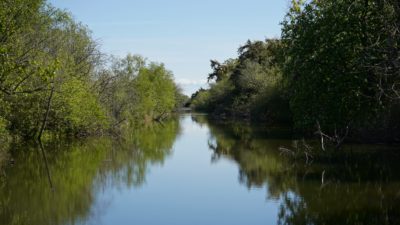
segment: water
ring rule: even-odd
[[[237,123],[221,124],[211,121],[203,115],[183,114],[177,119],[133,131],[122,139],[96,138],[80,141],[44,144],[43,151],[38,146],[24,145],[13,146],[10,158],[5,164],[0,183],[0,224],[56,225],[61,224],[102,224],[106,225],[125,224],[166,224],[170,225],[189,224],[350,224],[400,224],[400,157],[395,147],[359,146],[349,146],[345,151],[321,155],[315,146],[308,159],[301,153],[305,146],[302,141],[295,141],[285,129],[268,128]],[[280,146],[299,152],[295,160],[280,151]]]

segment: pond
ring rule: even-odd
[[[343,150],[322,154],[317,145],[292,138],[289,130],[238,123],[220,123],[210,120],[204,115],[187,113],[163,123],[134,130],[121,138],[94,138],[78,141],[47,143],[42,148],[27,144],[12,145],[10,156],[0,176],[0,224],[52,225],[65,224],[102,224],[106,225],[129,224],[166,224],[170,225],[207,224],[251,225],[262,224],[400,224],[400,155],[395,147],[359,145],[348,146]],[[295,158],[284,152],[282,148],[299,153]],[[307,157],[301,152],[303,148],[313,148]]]

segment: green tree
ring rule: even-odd
[[[215,83],[210,83],[210,89],[201,91],[192,96],[191,104],[194,109],[207,111],[220,118],[235,117],[248,118],[252,120],[262,120],[272,122],[290,122],[291,115],[288,106],[288,101],[282,87],[282,74],[281,70],[282,62],[282,43],[278,40],[270,39],[265,41],[249,41],[239,48],[238,52],[240,56],[236,59],[230,59],[221,64],[216,61],[211,61],[211,65],[213,72],[209,74],[208,80],[215,80]]]
[[[295,1],[283,24],[282,39],[285,46],[286,60],[284,73],[290,92],[290,103],[296,127],[305,130],[311,130],[318,121],[322,129],[332,133],[339,133],[349,127],[354,129],[385,126],[385,117],[395,117],[391,111],[392,106],[399,103],[398,99],[389,96],[397,91],[398,76],[398,50],[399,36],[398,28],[399,6],[397,1],[358,0],[354,1],[347,0],[333,1],[327,0],[323,1],[311,1],[304,3]]]
[[[163,64],[151,63],[147,68],[143,68],[140,72],[135,82],[135,87],[137,91],[139,99],[140,99],[137,105],[137,109],[139,114],[143,114],[146,120],[158,120],[164,117],[175,108],[176,103],[175,94],[177,89],[170,71],[166,70]]]
[[[79,132],[78,129],[87,129],[87,122],[79,121],[86,124],[77,124],[77,120],[72,121],[73,115],[88,105],[93,106],[93,99],[97,96],[91,94],[92,75],[99,57],[95,42],[90,38],[90,33],[86,27],[74,21],[68,13],[54,8],[43,1],[35,1],[3,1],[0,11],[1,27],[5,30],[1,39],[1,54],[0,88],[1,92],[0,96],[2,104],[0,115],[10,122],[10,130],[27,138],[31,138],[41,135],[43,130],[54,131],[66,131],[65,127],[74,128],[73,133]],[[90,120],[99,119],[101,122],[102,114],[96,106],[90,110],[86,110],[85,119],[91,116]],[[77,84],[77,94],[64,91],[72,91],[64,88],[72,83]],[[74,101],[75,107],[65,110],[66,105],[71,106]],[[81,94],[86,91],[86,95]],[[54,105],[55,100],[58,104]]]

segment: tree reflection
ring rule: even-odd
[[[193,116],[193,120],[210,128],[209,148],[213,151],[212,161],[216,162],[221,157],[229,159],[239,164],[239,182],[250,188],[255,187],[266,187],[268,199],[278,199],[281,205],[278,216],[278,224],[400,224],[400,173],[399,154],[391,149],[383,147],[371,146],[348,146],[344,151],[322,152],[315,150],[314,162],[310,165],[301,160],[296,161],[283,157],[278,149],[282,146],[292,146],[291,137],[281,129],[267,129],[260,126],[243,123],[218,123],[210,120],[204,116]]]
[[[162,163],[171,152],[172,146],[180,131],[179,120],[171,120],[161,124],[154,124],[145,128],[132,130],[121,138],[116,140],[109,138],[97,138],[81,141],[45,143],[43,148],[45,155],[41,154],[39,146],[22,144],[14,144],[11,151],[11,157],[15,159],[15,163],[5,168],[5,178],[0,187],[0,224],[38,224],[42,225],[51,224],[79,224],[91,217],[96,217],[93,207],[98,194],[104,192],[108,187],[127,188],[143,184],[149,164]],[[48,174],[51,174],[52,187],[49,185]],[[43,160],[43,156],[47,158],[48,168]]]

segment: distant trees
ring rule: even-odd
[[[222,117],[239,117],[243,118],[268,120],[270,122],[290,122],[288,105],[283,94],[282,83],[282,74],[279,65],[281,54],[280,52],[282,48],[279,40],[272,39],[264,41],[249,41],[238,50],[239,56],[237,59],[230,59],[221,64],[215,61],[210,61],[213,71],[209,76],[208,80],[215,80],[215,83],[210,84],[211,88],[208,90],[201,90],[192,97],[192,107],[198,110],[210,111],[215,115]]]
[[[147,114],[154,114],[149,117],[165,116],[174,109],[179,90],[173,81],[172,74],[161,65],[152,63],[148,66],[142,57],[129,55],[125,58],[112,61],[110,68],[104,65],[109,64],[99,50],[87,27],[74,21],[69,14],[52,6],[41,0],[3,0],[0,4],[0,118],[7,130],[26,138],[40,137],[43,131],[52,131],[53,133],[79,135],[102,132],[123,122],[129,117],[137,120],[144,119]],[[149,98],[156,103],[147,106],[146,111],[140,114],[141,107],[147,103]],[[138,93],[143,90],[149,91],[153,93],[145,98],[145,93]]]
[[[163,64],[152,63],[147,67],[142,69],[138,76],[135,88],[136,88],[138,95],[141,100],[137,106],[139,112],[140,112],[146,117],[153,120],[159,120],[165,117],[170,112],[175,108],[176,104],[176,96],[175,91],[177,90],[172,77],[172,73],[166,70]]]
[[[122,59],[114,59],[110,70],[102,70],[96,82],[97,89],[100,93],[100,97],[101,101],[109,111],[108,113],[114,120],[113,124],[116,125],[125,122],[134,123],[143,120],[149,121],[154,120],[160,120],[164,118],[178,106],[178,98],[181,97],[180,90],[174,82],[171,71],[166,70],[163,64],[151,63],[147,63],[147,60],[137,55],[129,55]]]

